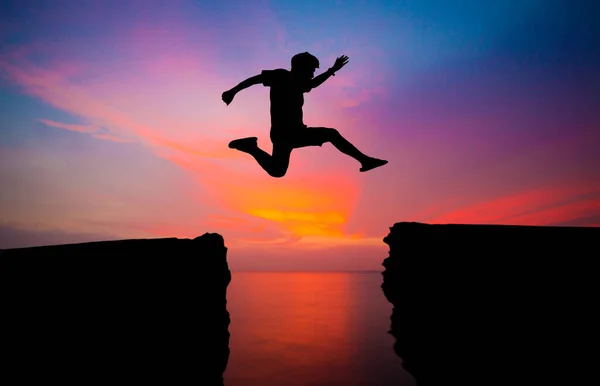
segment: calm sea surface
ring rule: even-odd
[[[363,385],[380,385],[415,386],[415,380],[402,367],[401,359],[393,352],[394,338],[388,334],[392,307],[385,298],[380,287],[383,278],[379,272],[367,273],[276,273],[232,272],[232,281],[227,292],[228,310],[231,316],[230,343],[231,352],[225,375],[225,386],[258,385],[264,386]]]

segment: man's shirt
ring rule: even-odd
[[[273,70],[265,70],[261,72],[263,80],[263,85],[270,88],[270,100],[271,130],[287,130],[304,127],[302,109],[304,102],[303,93],[308,92],[311,90],[307,82],[301,82],[293,76],[291,72],[285,69],[277,69]]]

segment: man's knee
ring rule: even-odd
[[[287,167],[277,166],[272,168],[268,171],[268,173],[269,175],[276,178],[279,178],[284,177],[287,171]]]
[[[276,170],[274,171],[270,171],[269,174],[272,177],[276,178],[280,178],[286,175],[286,170]]]
[[[341,136],[338,130],[337,130],[333,128],[323,128],[323,138],[325,142],[330,142],[334,141]]]

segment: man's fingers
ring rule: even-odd
[[[340,63],[340,64],[344,65],[344,64],[348,63],[348,58],[349,60],[348,56],[344,55],[343,55],[339,57],[338,60]]]
[[[344,55],[338,57],[335,62],[334,67],[339,70],[340,69],[345,65],[348,63],[348,56]]]

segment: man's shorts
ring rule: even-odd
[[[311,146],[321,146],[326,142],[327,132],[328,128],[322,127],[313,127],[301,126],[294,128],[271,128],[270,137],[273,144],[279,146],[284,146],[292,148],[297,148]]]

